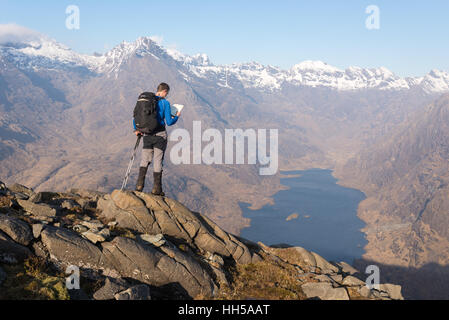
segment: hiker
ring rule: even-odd
[[[142,155],[136,187],[136,191],[142,191],[144,188],[146,174],[149,166],[153,160],[153,177],[154,181],[152,194],[163,196],[165,195],[162,189],[162,168],[164,155],[167,145],[167,136],[166,125],[171,126],[177,122],[180,112],[173,116],[169,102],[165,99],[170,91],[169,85],[165,83],[161,83],[157,88],[157,93],[145,92],[140,95],[134,110],[133,125],[136,136],[143,135],[143,146]]]

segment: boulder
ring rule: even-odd
[[[100,269],[103,265],[101,251],[93,244],[89,240],[84,239],[74,232],[66,229],[48,226],[42,231],[41,236],[42,241],[49,252],[52,259],[64,265],[74,265],[89,269]]]
[[[380,284],[380,291],[382,291],[388,293],[388,294],[391,299],[398,300],[403,300],[403,297],[401,293],[401,287],[400,285],[388,284]]]
[[[12,194],[16,200],[28,200],[29,198],[29,196],[23,193],[14,193]]]
[[[339,269],[334,265],[332,264],[316,253],[315,252],[311,252],[311,253],[315,259],[316,263],[316,267],[320,268],[323,274],[324,273],[328,273],[326,274],[334,273],[338,273]]]
[[[83,198],[79,198],[75,200],[78,205],[83,209],[92,209],[96,208],[97,202],[95,201]]]
[[[207,260],[216,265],[220,266],[220,267],[224,265],[224,261],[222,257],[216,254],[213,254],[209,252],[206,252],[205,257]]]
[[[96,230],[100,229],[104,227],[103,223],[97,220],[92,220],[90,221],[81,221],[80,224],[90,229]]]
[[[216,287],[211,276],[209,275],[204,266],[199,263],[192,254],[182,251],[167,241],[167,245],[160,247],[161,251],[171,258],[174,263],[166,261],[161,261],[158,266],[165,269],[168,274],[177,274],[182,278],[187,278],[180,284],[185,283],[184,289],[192,285],[201,287],[199,294],[203,294],[207,296],[213,295],[214,291]],[[193,298],[196,295],[192,295]]]
[[[134,286],[124,291],[118,293],[114,296],[116,300],[151,300],[150,292],[150,288],[146,285],[142,284],[140,285]]]
[[[58,197],[59,195],[58,193],[50,192],[36,192],[38,193],[34,193],[28,200],[34,203],[47,202],[51,201],[54,197]]]
[[[358,292],[360,295],[361,296],[365,298],[371,298],[373,297],[371,293],[371,291],[367,286],[363,286],[359,288]]]
[[[116,279],[107,277],[103,286],[93,294],[93,298],[96,300],[113,300],[115,295],[116,294],[125,290],[129,287],[128,283],[125,280],[121,279]]]
[[[248,247],[231,234],[224,231],[216,224],[208,218],[197,213],[192,212],[176,200],[168,198],[164,198],[170,209],[171,216],[173,216],[187,233],[192,237],[194,243],[197,247],[210,252],[219,254],[228,257],[232,257],[237,263],[244,264],[251,263],[252,257]]]
[[[219,285],[220,286],[224,285],[229,287],[230,285],[230,284],[226,276],[226,274],[222,269],[222,268],[214,266],[215,265],[210,265],[210,267],[215,277],[215,280]]]
[[[143,235],[139,235],[138,238],[153,245],[157,247],[159,247],[165,244],[166,241],[163,235],[164,234],[151,235],[145,234],[141,234]]]
[[[27,187],[17,183],[15,183],[7,189],[15,193],[21,193],[26,195],[29,197],[33,195],[34,193],[33,189]]]
[[[19,244],[11,240],[7,235],[0,231],[0,262],[12,264],[22,262],[29,257],[33,255],[31,251],[26,247]]]
[[[209,296],[213,293],[214,284],[211,277],[207,273],[193,258],[173,249],[163,246],[166,251],[163,253],[154,248],[153,246],[141,244],[129,238],[117,237],[113,241],[102,244],[105,261],[113,268],[118,271],[121,276],[135,279],[141,282],[156,286],[161,286],[172,283],[180,285],[187,293],[191,298],[201,294]]]
[[[111,228],[115,228],[118,224],[117,221],[111,221],[107,223],[107,226]]]
[[[33,238],[32,231],[27,223],[17,218],[10,216],[0,215],[0,230],[7,234],[11,239],[20,244],[27,246]]]
[[[350,300],[347,291],[343,288],[333,288],[331,283],[325,282],[319,282],[317,283],[313,282],[309,282],[302,285],[301,288],[304,293],[309,299],[318,298],[321,300]]]
[[[347,286],[365,286],[365,282],[353,276],[349,276],[345,277],[342,283],[342,285]]]
[[[334,262],[333,264],[339,268],[340,270],[340,272],[345,273],[351,275],[353,275],[359,273],[359,271],[347,263],[343,261],[341,262]]]
[[[50,206],[46,204],[37,204],[32,202],[28,200],[17,200],[18,204],[27,212],[34,216],[39,217],[48,218],[52,218],[56,216],[56,209],[55,209]]]
[[[98,230],[98,234],[102,236],[106,239],[109,239],[111,237],[111,233],[109,229],[108,228],[105,228],[101,229],[99,232]]]
[[[61,208],[71,210],[78,208],[82,208],[80,207],[82,206],[75,201],[70,199],[65,199],[61,204]]]
[[[72,226],[72,228],[73,230],[79,233],[83,233],[88,231],[89,230],[86,226],[79,224]]]
[[[340,274],[332,274],[334,275],[329,275],[330,278],[335,282],[340,284],[343,280],[343,276]]]
[[[32,246],[32,250],[35,255],[42,258],[46,260],[49,259],[49,253],[47,249],[44,244],[40,241],[36,241],[30,246]]]
[[[307,266],[310,267],[316,267],[317,264],[314,256],[311,252],[301,247],[295,247],[295,249],[299,254],[303,263]]]
[[[106,237],[99,233],[100,232],[95,232],[91,230],[89,230],[87,231],[82,233],[83,236],[90,241],[95,244],[99,242],[103,242],[106,241]]]
[[[45,226],[46,225],[39,223],[37,223],[32,225],[32,231],[34,238],[39,238],[41,233]]]
[[[117,226],[142,233],[155,234],[160,233],[161,231],[156,222],[154,216],[150,214],[142,201],[130,192],[116,192],[115,194],[116,203],[109,194],[98,200],[97,208],[102,211],[102,217],[111,221],[113,220],[117,222]]]
[[[279,245],[267,247],[267,246],[260,242],[259,241],[259,246],[266,252],[277,257],[279,257],[283,260],[298,267],[302,271],[307,273],[311,273],[320,272],[318,264],[322,266],[325,266],[327,262],[322,258],[318,255],[301,247],[293,247],[286,245]],[[332,270],[331,272],[321,272],[329,275],[333,274]]]

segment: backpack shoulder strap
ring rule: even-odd
[[[148,100],[157,98],[155,94],[152,92],[144,92],[139,95],[138,100]]]

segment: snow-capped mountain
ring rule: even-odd
[[[287,70],[272,66],[265,66],[255,62],[239,64],[233,64],[229,66],[201,65],[191,65],[190,69],[197,77],[221,80],[218,84],[223,86],[231,84],[230,79],[237,79],[246,88],[254,88],[272,91],[279,90],[285,85],[316,87],[325,87],[343,91],[366,89],[393,90],[407,90],[419,85],[426,93],[440,93],[449,91],[449,73],[441,71],[434,70],[423,77],[415,78],[401,78],[384,67],[370,69],[358,67],[349,67],[344,71],[320,61],[304,61]]]
[[[12,38],[10,41],[0,43],[0,56],[4,60],[14,63],[19,69],[42,69],[40,68],[51,69],[65,67],[85,67],[93,71],[100,65],[105,58],[81,54],[75,52],[66,46],[58,42],[43,35],[36,33],[35,37],[25,40],[21,39],[18,41]]]
[[[426,92],[435,92],[439,93],[444,92],[449,92],[449,73],[438,70],[433,70],[423,77],[417,78],[412,78],[411,83],[415,82],[417,86],[421,86]]]
[[[94,73],[117,77],[120,71],[121,66],[133,56],[143,57],[150,56],[165,63],[176,65],[180,74],[188,81],[194,80],[209,81],[221,87],[236,87],[251,88],[271,92],[282,89],[285,85],[313,87],[325,87],[342,91],[368,89],[391,90],[407,90],[418,86],[428,93],[440,93],[449,91],[449,73],[437,70],[433,70],[423,77],[407,78],[401,78],[389,70],[383,67],[370,69],[353,66],[343,70],[319,61],[304,61],[287,70],[276,67],[255,62],[245,63],[236,63],[229,65],[214,65],[206,54],[199,54],[190,56],[173,49],[165,48],[150,37],[141,37],[133,42],[123,42],[103,55],[90,55],[80,54],[44,35],[36,33],[30,38],[19,41],[12,40],[0,42],[0,66],[5,65],[5,61],[12,62],[21,69],[33,69],[84,68]]]

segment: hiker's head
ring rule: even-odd
[[[170,90],[170,88],[168,84],[166,83],[160,83],[157,88],[157,96],[159,96],[163,98],[165,98],[168,94]]]

